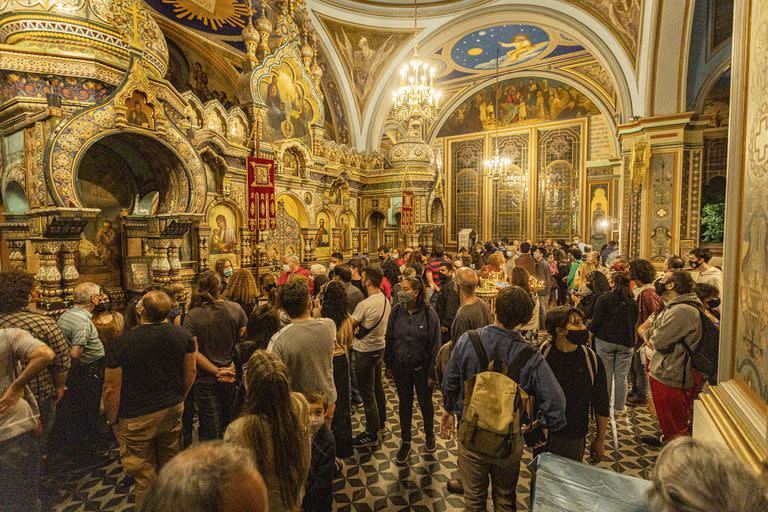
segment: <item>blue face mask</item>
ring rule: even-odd
[[[588,343],[589,337],[589,331],[586,329],[579,330],[568,330],[565,337],[571,343],[575,345],[584,345]]]
[[[224,276],[228,278],[232,276],[233,272],[233,269],[230,267],[224,268],[222,272]]]

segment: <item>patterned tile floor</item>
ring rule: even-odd
[[[334,492],[335,509],[341,511],[413,510],[418,511],[437,511],[462,510],[462,497],[447,493],[446,483],[457,471],[455,440],[445,441],[438,438],[438,449],[434,454],[424,452],[423,422],[417,406],[414,418],[414,436],[410,467],[400,468],[394,462],[395,454],[399,447],[399,429],[397,413],[397,400],[393,385],[385,381],[388,404],[387,432],[382,447],[374,451],[358,451],[356,456],[345,461],[344,473],[335,483]],[[49,502],[51,510],[69,512],[86,510],[123,511],[134,511],[131,479],[124,472],[120,464],[116,448],[106,454],[104,463],[86,470],[65,472],[65,477],[54,477],[49,480]],[[598,466],[622,473],[648,479],[659,450],[640,443],[640,435],[655,434],[655,424],[645,407],[631,408],[615,422],[615,430],[610,431],[606,443],[606,458]],[[518,510],[527,512],[530,492],[530,473],[527,466],[532,458],[526,450],[518,486]],[[353,418],[354,432],[361,431],[362,409],[358,408]],[[435,394],[436,415],[438,414],[439,396]]]

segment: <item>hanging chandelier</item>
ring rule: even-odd
[[[484,161],[485,174],[495,180],[497,180],[508,175],[510,171],[511,159],[500,155],[499,148],[499,135],[498,137],[499,123],[498,117],[499,111],[498,105],[499,91],[499,50],[497,47],[496,52],[496,73],[494,97],[495,101],[493,114],[494,130],[494,146],[493,157]]]
[[[424,121],[431,121],[436,117],[439,110],[438,106],[440,94],[433,86],[436,69],[418,57],[418,44],[416,40],[414,48],[414,54],[410,61],[402,66],[400,73],[400,87],[393,92],[393,104],[392,112],[395,119],[412,124],[419,124]],[[418,6],[417,0],[414,0],[414,38],[417,39]]]

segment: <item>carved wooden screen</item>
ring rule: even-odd
[[[537,131],[538,149],[538,185],[536,214],[537,212],[537,238],[542,239],[569,239],[578,232],[578,224],[581,163],[581,125]]]
[[[499,239],[505,237],[512,239],[527,239],[527,204],[528,200],[529,136],[528,132],[521,134],[507,135],[492,139],[492,145],[491,154],[495,154],[496,145],[499,144],[499,155],[511,159],[511,167],[508,175],[495,181],[493,185],[493,198],[494,212],[492,216],[493,222],[493,239]]]
[[[482,172],[481,168],[483,159],[483,139],[475,139],[451,143],[451,163],[453,178],[455,183],[454,192],[453,227],[454,233],[466,228],[480,230],[482,207]]]

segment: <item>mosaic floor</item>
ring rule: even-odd
[[[397,399],[392,385],[386,383],[388,401],[387,433],[381,448],[374,451],[358,451],[356,457],[346,460],[343,476],[335,482],[334,491],[335,510],[343,511],[411,510],[424,511],[461,510],[462,504],[461,497],[447,493],[446,483],[457,471],[455,440],[445,441],[438,438],[438,450],[432,454],[425,453],[423,435],[415,432],[409,468],[396,466],[394,460],[399,444],[399,427],[397,417]],[[49,479],[48,483],[50,490],[46,510],[63,511],[134,511],[131,479],[123,471],[118,458],[117,449],[105,453],[105,461],[100,465],[87,469],[64,472],[64,476]],[[640,436],[655,433],[655,426],[645,407],[631,409],[615,421],[615,432],[610,432],[606,444],[606,460],[600,463],[600,467],[643,478],[649,478],[658,450],[639,443]],[[518,488],[518,511],[528,511],[530,476],[527,465],[531,460],[530,453],[525,452]],[[360,407],[352,418],[355,432],[361,430],[362,412]],[[417,406],[414,418],[414,428],[421,432],[423,422]],[[436,392],[435,401],[436,407],[440,402]]]

